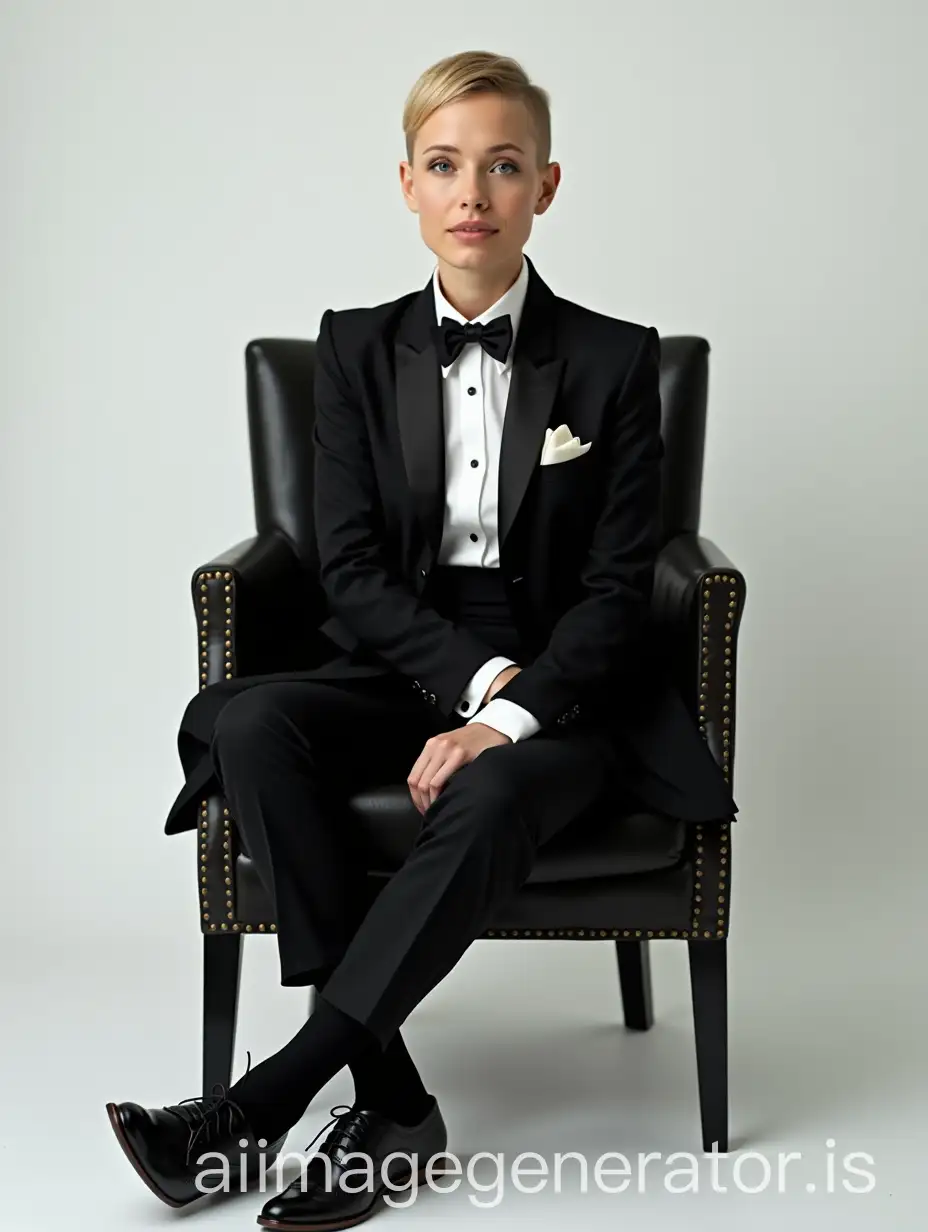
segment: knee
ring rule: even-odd
[[[263,750],[269,740],[276,739],[285,717],[271,685],[255,685],[233,696],[226,702],[214,721],[210,744],[210,750],[214,765],[233,765]]]
[[[470,841],[495,842],[511,838],[521,841],[527,834],[524,816],[524,801],[512,774],[508,772],[504,755],[505,745],[486,749],[476,758],[451,776],[427,813],[429,819],[434,812],[436,825],[455,829]]]

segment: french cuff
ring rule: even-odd
[[[494,697],[467,723],[481,722],[506,735],[514,742],[530,737],[540,730],[541,724],[530,712],[517,704],[502,698]]]
[[[455,706],[455,710],[459,715],[470,716],[474,715],[481,705],[486,692],[490,684],[504,667],[515,664],[513,660],[505,656],[495,656],[486,661],[474,674],[462,692]]]

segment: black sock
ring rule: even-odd
[[[228,1090],[228,1097],[238,1103],[248,1119],[256,1138],[263,1137],[271,1143],[297,1123],[316,1094],[342,1067],[372,1046],[379,1048],[379,1043],[366,1027],[317,995],[311,1015],[289,1043],[247,1073]]]
[[[431,1109],[432,1096],[426,1089],[399,1031],[395,1031],[382,1052],[378,1043],[355,1055],[349,1063],[355,1086],[355,1102],[360,1108],[376,1109],[398,1123],[405,1125],[418,1125]]]
[[[418,1125],[430,1111],[432,1098],[425,1085],[398,1029],[382,1050],[376,1039],[370,1046],[354,1056],[349,1062],[355,1089],[355,1103],[357,1107],[378,1110],[401,1125]],[[314,982],[316,992],[322,991],[332,972],[331,966],[316,971]]]

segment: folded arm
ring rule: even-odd
[[[545,729],[597,687],[601,689],[633,664],[648,616],[660,536],[661,462],[664,452],[661,435],[660,368],[660,338],[655,328],[647,328],[614,409],[604,446],[609,452],[607,492],[581,574],[586,596],[563,614],[554,627],[545,650],[497,692],[493,700],[508,700],[526,708]]]

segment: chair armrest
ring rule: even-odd
[[[317,630],[327,615],[322,587],[297,555],[290,541],[278,531],[253,535],[199,566],[192,575],[191,588],[197,623],[200,688],[231,677],[311,667],[332,655],[334,645]]]
[[[745,577],[713,542],[698,534],[686,533],[676,537],[665,546],[657,561],[651,612],[652,624],[662,658],[689,709],[694,714],[714,756],[730,783],[734,765],[737,637],[746,596]]]

